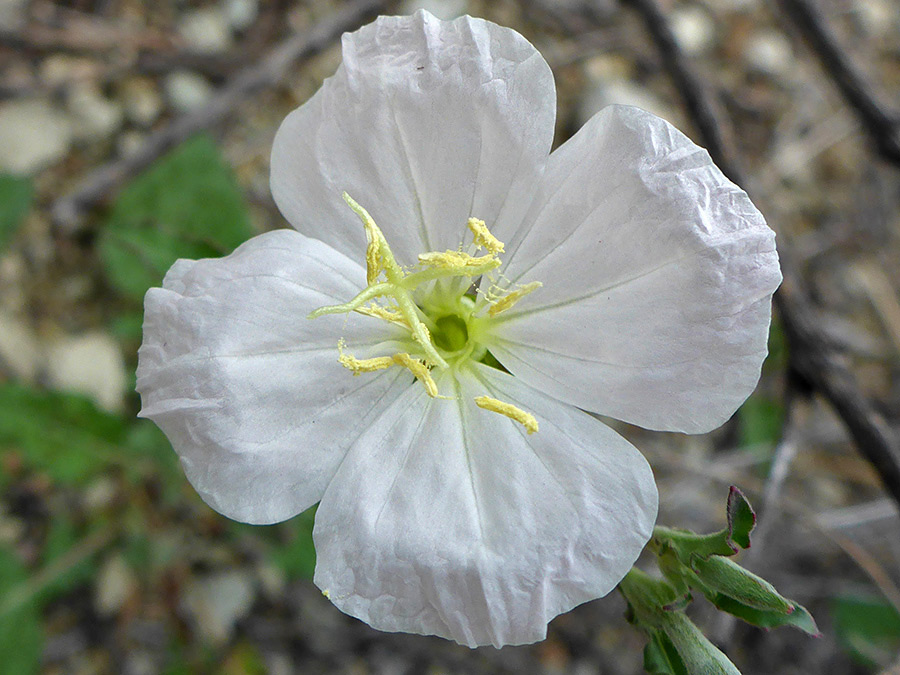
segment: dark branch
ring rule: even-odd
[[[847,103],[853,110],[884,158],[900,167],[900,113],[888,111],[875,95],[868,80],[841,48],[835,36],[821,15],[809,0],[778,0],[784,12],[816,54],[824,70],[832,79]]]
[[[355,0],[317,24],[310,31],[287,38],[258,63],[247,67],[241,71],[200,109],[179,118],[151,135],[136,153],[101,166],[89,174],[73,192],[58,199],[51,207],[51,216],[55,227],[62,233],[70,234],[82,228],[85,213],[109,199],[122,185],[167,151],[199,131],[210,128],[224,120],[234,109],[255,93],[278,83],[297,60],[319,52],[328,47],[342,32],[355,28],[376,12],[382,5],[381,0]]]
[[[837,357],[833,348],[818,326],[798,278],[782,256],[782,265],[785,281],[775,295],[775,303],[783,322],[789,342],[791,364],[798,374],[830,403],[843,421],[860,451],[877,471],[888,492],[900,506],[900,441],[874,407],[859,389],[852,374]],[[664,66],[684,97],[684,102],[704,144],[719,167],[736,183],[746,185],[736,152],[724,142],[722,130],[727,128],[702,80],[693,69],[676,43],[667,19],[655,0],[626,0],[641,16],[660,53]]]

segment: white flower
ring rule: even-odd
[[[556,97],[550,69],[532,45],[514,31],[469,16],[445,23],[421,11],[412,17],[385,17],[343,38],[343,64],[312,99],[287,117],[275,138],[271,184],[277,204],[297,231],[280,230],[256,237],[222,260],[177,261],[160,288],[148,291],[138,378],[144,414],[167,433],[193,486],[212,507],[231,518],[258,524],[285,520],[319,502],[314,534],[318,559],[314,581],[338,607],[379,629],[441,635],[471,646],[527,643],[544,638],[549,619],[614,588],[650,538],[658,499],[650,468],[631,444],[580,408],[655,429],[702,433],[723,423],[754,388],[766,350],[771,296],[780,279],[773,235],[744,192],[728,181],[700,148],[664,121],[633,107],[608,107],[550,156]]]

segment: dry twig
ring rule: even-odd
[[[315,25],[311,30],[284,40],[259,62],[242,70],[200,109],[179,118],[151,135],[136,153],[108,163],[91,172],[73,192],[58,199],[51,207],[51,215],[55,227],[62,233],[71,234],[82,228],[85,213],[110,198],[121,186],[168,150],[201,130],[207,129],[221,122],[240,104],[253,94],[280,81],[294,62],[327,48],[340,34],[357,26],[381,7],[381,0],[356,0]]]
[[[844,422],[860,451],[877,471],[887,491],[900,507],[900,441],[882,416],[862,393],[849,369],[842,363],[816,321],[798,277],[782,255],[784,282],[774,297],[789,343],[791,366],[802,379],[827,399]],[[669,23],[656,0],[626,0],[641,16],[662,58],[662,62],[684,98],[686,108],[712,158],[727,176],[740,185],[748,185],[736,154],[723,130],[728,128],[718,111],[714,100],[676,42]]]
[[[900,114],[896,111],[890,111],[879,101],[870,84],[859,68],[851,61],[822,16],[810,0],[779,0],[779,5],[816,54],[823,69],[833,81],[844,98],[871,137],[881,156],[900,167]]]

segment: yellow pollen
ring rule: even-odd
[[[529,435],[538,432],[538,423],[535,417],[513,405],[487,396],[479,396],[474,399],[477,406],[483,409],[503,415],[521,424]]]
[[[360,307],[354,310],[361,314],[378,318],[404,326],[408,328],[408,324],[406,320],[400,312],[395,310],[389,309],[373,303],[369,305]]]
[[[363,224],[367,240],[366,260],[367,266],[367,284],[372,285],[384,268],[384,258],[382,250],[383,235],[374,220],[366,210],[350,197],[345,191],[342,196],[345,201],[361,220]]]
[[[469,218],[467,224],[474,237],[474,245],[485,248],[490,254],[495,255],[504,252],[504,243],[495,238],[488,229],[484,221],[477,218]]]
[[[418,259],[420,263],[430,267],[445,269],[464,269],[470,267],[479,267],[485,265],[499,266],[500,262],[494,255],[490,254],[482,256],[474,256],[458,251],[447,250],[443,252],[430,252],[419,254]]]
[[[390,358],[396,364],[406,367],[424,386],[429,396],[433,398],[438,397],[438,388],[431,375],[430,371],[424,362],[412,358],[408,353],[399,353]]]
[[[514,291],[510,292],[496,301],[490,308],[488,313],[492,317],[508,309],[518,302],[523,297],[529,294],[543,285],[538,280],[524,285]]]
[[[343,353],[343,345],[339,344],[339,361],[341,365],[353,372],[354,376],[363,373],[373,372],[389,368],[396,363],[391,357],[378,357],[366,359],[358,359],[351,355]]]

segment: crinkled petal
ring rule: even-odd
[[[665,121],[636,108],[615,105],[598,113],[569,141],[553,153],[520,240],[511,243],[506,276],[515,283],[542,281],[543,285],[505,313],[490,351],[512,372],[544,392],[576,406],[650,428],[695,433],[708,431],[725,422],[755,387],[765,355],[772,296],[781,279],[773,234],[745,193],[725,178],[705,152]]]
[[[472,240],[465,227],[470,215],[485,220],[500,236],[518,227],[550,149],[555,119],[555,87],[549,66],[529,42],[513,30],[467,16],[446,23],[421,10],[412,17],[383,17],[343,38],[343,65],[307,103],[286,117],[274,140],[271,169],[271,187],[278,207],[295,228],[355,258],[365,250],[365,236],[356,217],[341,199],[344,190],[372,214],[402,265],[415,263],[419,252],[452,248]]]
[[[611,429],[581,411],[545,396],[498,370],[479,365],[474,373],[463,373],[454,392],[450,376],[438,383],[457,400],[427,399],[420,386],[408,390],[387,409],[350,450],[319,505],[314,532],[317,554],[316,583],[340,609],[379,629],[438,635],[471,646],[531,643],[545,638],[547,624],[555,615],[610,592],[631,567],[650,535],[657,511],[657,494],[651,470],[639,452]],[[529,436],[517,422],[474,406],[473,397],[484,394],[514,404],[538,417],[540,431]]]
[[[176,262],[161,287],[149,290],[145,299],[144,339],[139,355],[137,388],[144,404],[140,415],[150,418],[165,432],[179,456],[191,483],[210,506],[233,519],[254,523],[272,523],[294,516],[319,500],[349,446],[374,417],[410,383],[410,377],[397,369],[357,379],[337,363],[339,337],[362,350],[392,338],[386,323],[366,317],[331,316],[309,321],[307,314],[319,306],[344,302],[365,286],[365,270],[329,247],[291,230],[280,230],[251,239],[226,258]]]

